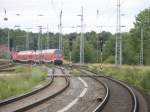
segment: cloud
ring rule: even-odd
[[[97,25],[97,19],[96,10],[98,9],[100,13],[99,16],[98,21],[99,19],[99,25],[108,26],[115,26],[116,22],[116,0],[68,0],[0,0],[0,26],[3,27],[12,27],[19,24],[24,27],[34,27],[40,24],[47,27],[47,23],[52,29],[50,30],[58,31],[59,17],[59,13],[62,8],[63,10],[63,15],[62,20],[64,28],[63,30],[66,34],[66,32],[75,31],[80,31],[80,28],[75,29],[71,28],[68,27],[80,25],[80,17],[76,15],[81,14],[81,6],[85,7],[84,8],[84,22],[87,26],[86,25],[85,31],[96,30],[95,26]],[[147,5],[147,0],[121,0],[122,5],[121,8],[121,13],[125,13],[125,17],[122,17],[122,21],[126,21],[126,24],[128,24],[128,26],[132,26],[132,24],[134,20],[135,15],[139,13],[141,9],[142,9],[149,5]],[[9,20],[7,22],[3,21],[4,15],[4,8],[8,9],[7,10],[7,16]],[[115,32],[115,27],[111,28],[105,28],[104,26],[103,30],[107,30],[113,32]],[[41,14],[45,15],[43,17],[39,17],[36,15]],[[17,13],[20,13],[22,15],[20,17],[16,16]],[[124,30],[127,30],[132,27],[128,27],[129,28]]]

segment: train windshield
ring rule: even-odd
[[[58,53],[56,53],[55,56],[57,58],[61,58],[62,56],[62,54]]]

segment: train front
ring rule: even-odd
[[[54,60],[54,64],[57,65],[62,65],[63,63],[63,54],[61,50],[57,49],[56,48],[54,55],[55,55],[54,58],[55,56]]]

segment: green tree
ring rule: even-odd
[[[134,28],[130,30],[132,45],[134,50],[132,51],[135,52],[134,56],[132,57],[136,57],[136,63],[139,63],[140,45],[141,29],[143,29],[144,33],[143,31],[144,37],[144,51],[146,51],[146,49],[150,49],[150,43],[149,45],[150,41],[150,8],[148,9],[146,9],[142,11],[138,14],[136,18],[136,22],[134,24]],[[144,52],[144,63],[146,64],[147,61],[149,57],[147,55],[146,57],[146,52]],[[150,65],[150,62],[149,63]]]

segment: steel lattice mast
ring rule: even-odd
[[[141,38],[140,42],[141,40],[140,51],[140,65],[143,65],[143,26],[141,24]]]
[[[60,11],[59,20],[60,18],[59,28],[60,32],[59,30],[59,49],[62,50],[63,49],[62,40],[62,10]]]
[[[29,50],[29,32],[27,30],[26,37],[26,50]]]
[[[121,29],[121,20],[120,16],[121,18],[120,13],[120,0],[117,0],[117,19],[116,32],[116,47],[115,60],[115,64],[118,65],[122,65],[122,42]]]
[[[47,44],[46,48],[49,49],[49,28],[47,24],[47,39],[46,37],[47,43],[46,41]]]
[[[83,28],[83,7],[81,7],[81,16],[80,14],[81,18],[81,31],[80,44],[80,64],[84,64],[84,41]]]

